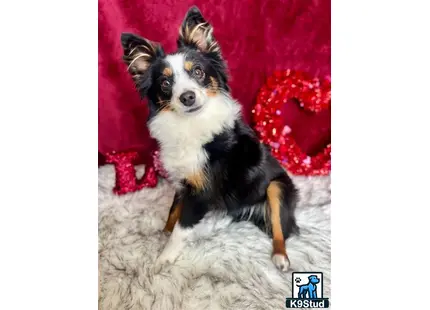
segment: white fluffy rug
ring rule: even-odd
[[[158,187],[154,189],[145,189],[135,193],[119,196],[113,195],[114,177],[113,166],[99,167],[99,235],[100,309],[158,309],[163,310],[178,309],[182,310],[195,309],[201,310],[208,309],[285,309],[285,297],[291,297],[291,271],[303,271],[324,272],[324,297],[330,297],[331,232],[330,227],[330,177],[295,177],[294,180],[301,192],[301,198],[297,211],[298,224],[301,228],[301,235],[287,240],[287,249],[291,263],[289,271],[285,273],[278,271],[270,259],[271,249],[271,241],[259,230],[249,223],[231,223],[226,219],[216,221],[212,218],[205,219],[206,235],[198,238],[190,238],[183,253],[173,265],[168,265],[155,275],[153,269],[153,264],[168,238],[162,231],[165,223],[173,196],[173,192],[166,181],[160,180]],[[138,172],[140,178],[144,168],[139,166]],[[208,226],[212,227],[211,232],[207,234]]]

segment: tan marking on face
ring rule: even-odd
[[[218,90],[218,84],[217,80],[213,77],[211,76],[210,78],[211,82],[210,87],[207,91],[207,95],[210,97],[215,96],[217,94]]]
[[[172,111],[172,109],[170,105],[166,102],[163,102],[162,98],[158,95],[157,96],[158,101],[157,103],[158,105],[163,106],[160,111],[161,112]]]
[[[187,71],[191,71],[192,67],[193,67],[193,63],[190,61],[186,61],[184,65],[185,70]]]
[[[190,176],[189,176],[186,178],[186,182],[192,186],[195,189],[199,191],[203,190],[205,188],[207,181],[207,177],[204,171],[202,170]]]
[[[168,105],[167,105],[161,109],[160,112],[164,112],[173,111],[171,107]]]
[[[168,76],[169,76],[169,77],[173,75],[173,72],[171,68],[170,67],[166,67],[163,71],[163,75]]]

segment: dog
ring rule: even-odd
[[[314,275],[312,275],[308,277],[309,281],[308,284],[302,285],[297,285],[299,288],[298,298],[303,298],[303,299],[307,298],[314,299],[318,298],[317,295],[316,286],[320,281],[318,277]]]
[[[295,217],[295,209],[298,193],[292,181],[276,159],[271,154],[268,146],[261,144],[254,131],[244,122],[239,103],[234,100],[230,93],[226,63],[222,56],[219,44],[215,39],[212,25],[206,21],[197,7],[193,6],[188,11],[180,27],[176,53],[166,54],[159,44],[132,33],[121,33],[121,41],[124,61],[141,97],[147,98],[149,113],[147,124],[151,136],[158,142],[161,160],[175,189],[175,194],[164,231],[172,233],[156,264],[172,263],[179,256],[185,240],[197,223],[210,212],[222,212],[236,221],[249,221],[253,223],[273,239],[272,261],[282,271],[287,270],[290,264],[285,246],[286,238],[299,231]]]

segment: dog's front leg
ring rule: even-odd
[[[186,240],[192,231],[192,227],[183,227],[178,220],[175,225],[173,229],[172,233],[168,241],[160,255],[157,259],[155,265],[157,268],[155,269],[160,269],[162,265],[169,263],[173,263],[177,258],[180,254],[185,245]]]
[[[207,209],[207,204],[198,200],[198,197],[193,196],[183,200],[182,201],[182,207],[179,218],[174,227],[171,235],[165,247],[160,255],[157,259],[155,265],[155,271],[158,272],[164,264],[173,263],[181,253],[186,244],[186,241],[193,232],[193,227],[205,216]]]
[[[176,192],[170,209],[168,218],[164,228],[163,231],[171,233],[180,216],[182,208],[182,203],[180,195],[178,192]]]

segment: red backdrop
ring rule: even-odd
[[[276,70],[292,69],[305,71],[314,76],[323,77],[330,76],[331,52],[330,48],[331,20],[331,0],[213,0],[179,1],[167,0],[159,1],[137,0],[99,0],[99,152],[105,152],[134,149],[145,154],[154,147],[154,143],[149,137],[146,127],[147,109],[145,103],[141,101],[121,59],[122,53],[120,42],[120,34],[125,31],[134,32],[144,37],[162,44],[167,53],[175,50],[179,26],[187,10],[191,5],[196,4],[202,12],[204,16],[214,27],[214,35],[220,43],[224,57],[227,61],[231,78],[232,95],[242,104],[245,120],[250,123],[252,106],[255,102],[256,94],[267,78]],[[303,150],[312,155],[321,150],[330,140],[330,110],[314,115],[300,109],[296,104],[290,104],[285,107],[284,119],[292,129],[292,134]]]

